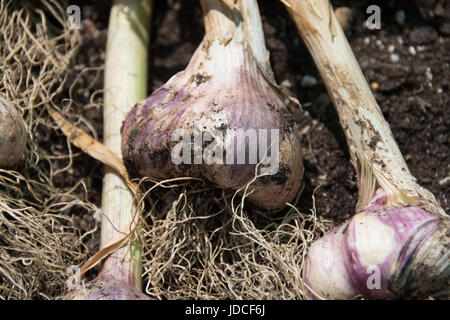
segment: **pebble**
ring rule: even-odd
[[[375,44],[381,49],[384,49],[385,47],[382,41],[380,40],[376,40]]]
[[[425,73],[426,77],[430,82],[433,78],[433,75],[430,68],[428,67],[427,67]]]
[[[447,177],[443,179],[440,180],[439,183],[442,187],[443,186],[449,183],[450,183],[450,176],[448,177]]]
[[[372,82],[370,85],[371,89],[375,91],[375,90],[379,89],[379,84],[376,82]]]
[[[391,44],[391,45],[388,46],[388,52],[390,53],[394,52],[395,48],[395,46]]]
[[[412,55],[416,55],[416,51],[414,47],[412,46],[410,46],[409,49],[408,48],[410,54]]]
[[[281,82],[281,86],[288,88],[291,88],[292,86],[292,85],[288,79],[286,79]]]
[[[398,62],[400,59],[398,55],[393,53],[393,54],[390,55],[390,60],[394,63]]]
[[[365,45],[369,45],[370,43],[370,38],[369,37],[365,37],[363,41]]]
[[[395,18],[396,22],[400,25],[404,25],[406,19],[406,15],[404,10],[400,10],[395,13]]]
[[[311,87],[317,84],[317,79],[314,77],[309,75],[305,75],[304,77],[303,75],[302,81],[301,83],[302,87]]]

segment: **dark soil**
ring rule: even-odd
[[[449,85],[450,59],[448,53],[450,48],[448,7],[443,1],[332,1],[334,7],[349,6],[353,11],[353,21],[347,34],[353,50],[397,141],[411,171],[421,185],[429,189],[437,198],[445,210],[449,212],[450,181],[449,174],[450,145],[449,128]],[[311,59],[284,7],[279,1],[259,1],[267,44],[271,57],[271,61],[278,83],[287,87],[302,102],[303,110],[295,112],[303,146],[305,173],[305,188],[299,200],[300,211],[307,212],[312,208],[312,196],[315,189],[315,205],[318,214],[334,218],[338,222],[353,214],[357,198],[357,189],[354,171],[349,162],[349,156],[344,135],[325,88]],[[203,36],[203,27],[199,2],[192,0],[155,1],[150,52],[151,59],[149,93],[155,90],[177,72],[183,70]],[[83,26],[82,31],[84,45],[77,59],[78,70],[88,67],[98,67],[103,66],[109,8],[109,2],[78,1],[82,9]],[[102,87],[102,76],[90,71],[81,77],[85,85],[91,85],[89,92],[75,91],[76,99],[87,104],[89,95]],[[74,168],[81,170],[79,177],[87,173],[85,168],[89,168],[91,189],[101,190],[101,165],[93,161],[89,166],[77,160]],[[368,16],[365,9],[374,3],[381,8],[381,30],[368,30],[364,24]],[[84,110],[84,116],[93,122],[100,140],[102,114],[99,108]],[[318,83],[308,87],[301,85],[305,75],[313,76]],[[399,24],[394,16],[401,9],[405,14],[404,24]],[[97,191],[89,195],[100,204],[100,197]]]

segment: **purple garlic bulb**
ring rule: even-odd
[[[371,299],[403,299],[426,298],[432,295],[448,294],[450,277],[449,258],[449,219],[435,217],[421,208],[409,206],[385,206],[386,197],[381,188],[368,205],[346,223],[336,228],[313,244],[308,252],[303,271],[303,279],[312,298],[337,299],[351,299],[360,296]]]
[[[25,126],[20,114],[13,105],[1,97],[0,98],[0,168],[3,167],[12,165],[18,162],[23,156],[25,152],[27,140],[27,134],[25,128]]]
[[[104,275],[100,274],[98,277],[79,288],[72,291],[64,297],[64,300],[149,300],[149,297],[138,290],[133,286],[123,281],[117,279],[111,275]]]
[[[255,177],[255,173],[261,176],[250,185],[248,198],[259,207],[269,210],[278,210],[284,208],[286,203],[294,199],[301,183],[303,167],[297,129],[293,120],[276,89],[262,74],[250,50],[240,41],[232,39],[226,43],[205,37],[185,70],[177,74],[145,100],[134,107],[128,115],[122,127],[122,150],[124,162],[131,176],[148,176],[159,179],[165,179],[186,176],[203,178],[223,188],[238,190]]]

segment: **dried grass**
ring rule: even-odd
[[[145,292],[156,299],[299,299],[306,298],[304,285],[301,278],[301,270],[308,247],[312,242],[332,227],[332,223],[317,216],[314,208],[308,213],[300,213],[294,205],[289,205],[289,210],[281,214],[269,215],[251,206],[247,208],[246,196],[240,197],[235,193],[227,194],[223,191],[205,184],[192,182],[185,186],[165,185],[166,190],[158,190],[153,197],[146,218],[148,225],[142,229],[141,238],[144,244],[144,276]]]
[[[52,106],[60,110],[58,96],[62,92],[67,79],[67,71],[80,44],[80,37],[77,30],[68,30],[65,25],[65,8],[58,1],[42,1],[33,2],[17,1],[1,1],[0,14],[0,94],[14,104],[22,114],[28,134],[27,152],[22,162],[15,167],[0,169],[0,299],[49,299],[62,292],[66,278],[67,265],[81,263],[88,253],[84,240],[88,235],[81,232],[75,225],[74,216],[79,212],[95,212],[98,208],[81,196],[87,192],[82,181],[72,186],[56,187],[54,181],[55,176],[70,172],[74,155],[64,139],[49,139],[54,133],[55,126],[45,111],[45,106]],[[80,121],[75,118],[71,118],[75,123]],[[66,111],[71,114],[69,106]]]

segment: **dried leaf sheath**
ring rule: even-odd
[[[49,113],[61,130],[67,137],[71,143],[89,155],[115,170],[123,179],[128,187],[134,194],[136,201],[140,202],[141,196],[138,186],[129,180],[125,167],[120,158],[115,155],[112,151],[83,131],[66,120],[55,110],[49,109]],[[116,233],[116,238],[109,245],[102,249],[85,262],[85,263],[80,269],[80,275],[82,276],[89,270],[100,263],[105,258],[118,249],[125,245],[135,230],[139,222],[140,214],[140,210],[137,211],[133,220],[129,225],[129,232],[122,234]]]

